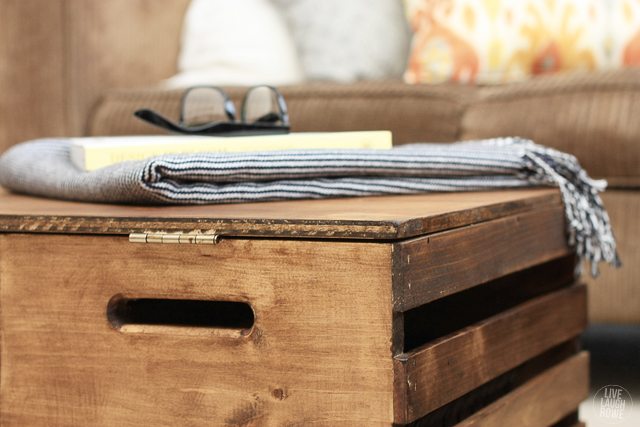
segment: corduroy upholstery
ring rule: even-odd
[[[447,86],[412,86],[397,82],[372,82],[346,85],[334,84],[314,84],[279,88],[287,100],[293,131],[334,131],[391,129],[396,143],[419,141],[452,141],[458,138],[464,106],[475,91],[470,87],[453,85]],[[117,91],[106,94],[90,122],[89,133],[93,135],[120,135],[144,133],[158,133],[156,129],[133,117],[133,112],[142,106],[155,109],[174,118],[178,117],[181,92],[148,89],[135,91]],[[227,91],[238,105],[245,92],[246,88],[228,88]]]
[[[583,279],[589,284],[589,318],[591,322],[600,323],[615,323],[636,324],[640,323],[640,245],[637,240],[640,235],[640,191],[634,190],[621,190],[613,189],[603,193],[603,200],[611,218],[613,228],[616,233],[619,252],[622,258],[623,267],[619,269],[603,266],[600,277],[595,280],[584,274]]]
[[[533,139],[538,143],[556,148],[575,154],[592,176],[606,177],[615,185],[627,183],[640,185],[640,78],[640,68],[611,72],[567,74],[534,79],[523,83],[485,87],[480,89],[478,98],[468,106],[463,116],[461,137],[465,139],[512,135]]]
[[[87,117],[99,98],[108,90],[151,85],[175,73],[182,21],[189,0],[119,0],[97,1],[75,0],[0,0],[0,152],[15,143],[42,136],[82,135],[86,133]]]
[[[604,199],[616,231],[624,267],[615,271],[605,268],[601,279],[591,286],[590,307],[591,320],[597,322],[640,323],[640,246],[637,241],[640,230],[640,69],[604,73],[562,75],[538,78],[528,82],[486,87],[441,85],[431,86],[411,86],[398,82],[381,82],[352,85],[317,84],[283,88],[290,109],[294,131],[391,129],[397,143],[416,141],[445,141],[509,135],[519,135],[575,154],[592,175],[609,179],[611,186]],[[70,0],[1,0],[0,8],[0,152],[23,140],[47,136],[97,135],[153,133],[158,131],[133,118],[131,114],[136,108],[149,107],[176,117],[180,93],[138,88],[152,86],[175,72],[182,19],[189,0],[114,0],[102,1]],[[234,98],[241,98],[244,88],[229,89]]]

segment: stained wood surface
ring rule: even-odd
[[[453,401],[417,420],[407,425],[411,427],[435,427],[452,426],[467,419],[481,410],[502,398],[549,369],[574,356],[580,352],[580,345],[576,337],[537,356]],[[578,420],[577,413],[573,412],[551,427],[572,427]]]
[[[394,247],[394,310],[404,311],[474,286],[544,262],[570,254],[572,249],[567,244],[564,214],[560,205],[528,212],[397,243]]]
[[[465,290],[431,302],[402,313],[395,313],[402,318],[403,332],[394,337],[396,354],[403,351],[408,352],[425,344],[512,308],[529,300],[572,285],[575,279],[576,256],[571,255],[535,266]]]
[[[367,239],[396,239],[416,236],[468,225],[519,213],[561,205],[560,193],[554,189],[528,189],[505,191],[431,194],[329,199],[200,206],[147,207],[69,202],[18,195],[0,191],[0,232],[86,233],[107,234],[123,234],[148,231],[169,231],[214,230],[219,234],[235,236],[270,236]]]
[[[62,202],[0,193],[0,324],[1,341],[0,426],[44,425],[147,425],[385,425],[414,421],[580,333],[586,321],[584,287],[573,287],[530,300],[401,354],[402,312],[567,254],[560,196],[556,190],[536,190],[419,195],[189,207],[129,207]],[[127,324],[118,330],[107,318],[107,304],[113,297],[195,299],[248,302],[254,310],[255,325],[251,330]],[[141,231],[194,231],[214,231],[225,236],[217,246],[129,244],[126,237],[112,235]],[[244,239],[252,236],[283,239]]]
[[[547,427],[559,421],[572,412],[576,411],[581,401],[589,396],[589,358],[587,352],[583,352],[549,369],[497,401],[484,408],[462,422],[458,423],[455,427],[498,427],[509,426],[532,427]]]
[[[171,426],[252,425],[325,426],[390,425],[393,420],[393,363],[390,347],[391,323],[390,244],[259,240],[224,240],[217,246],[129,244],[124,236],[83,236],[4,234],[0,236],[2,366],[0,396],[1,426]],[[122,332],[112,328],[105,315],[109,299],[119,294],[132,298],[169,298],[249,301],[255,313],[255,325],[249,333],[217,329],[193,335],[193,330],[137,333]]]
[[[579,334],[586,327],[586,288],[581,285],[557,291],[532,300],[409,352],[395,356],[394,367],[396,373],[395,422],[408,423],[417,419],[493,379],[531,358]]]

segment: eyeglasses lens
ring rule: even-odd
[[[243,105],[242,118],[245,123],[266,123],[276,125],[283,125],[284,115],[281,107],[279,103],[278,94],[274,89],[266,86],[260,86],[251,89],[246,96]]]
[[[229,117],[225,111],[225,97],[218,89],[205,87],[190,89],[188,93],[184,96],[182,108],[182,121],[184,126],[197,126],[215,122],[229,121]]]

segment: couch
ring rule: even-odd
[[[609,72],[544,76],[525,82],[494,86],[428,85],[409,86],[399,81],[368,82],[348,85],[313,83],[282,89],[289,105],[293,131],[391,129],[397,144],[413,141],[448,141],[509,135],[518,135],[575,154],[592,176],[606,178],[611,184],[603,199],[611,215],[625,267],[619,270],[604,267],[601,277],[595,283],[585,276],[590,285],[590,318],[594,323],[640,324],[640,246],[637,240],[640,233],[640,69]],[[98,1],[74,0],[1,0],[0,12],[0,151],[24,140],[46,136],[79,135],[118,135],[157,132],[132,117],[132,111],[145,105],[176,117],[180,92],[160,90],[156,84],[175,73],[182,19],[189,0],[120,0]],[[242,88],[229,88],[233,97],[240,97]]]

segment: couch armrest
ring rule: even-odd
[[[85,133],[88,114],[98,98],[107,90],[153,84],[175,72],[182,20],[189,0],[119,0],[97,1],[73,0],[1,0],[0,5],[0,101],[0,152],[11,145],[26,139],[59,135],[79,135]]]

